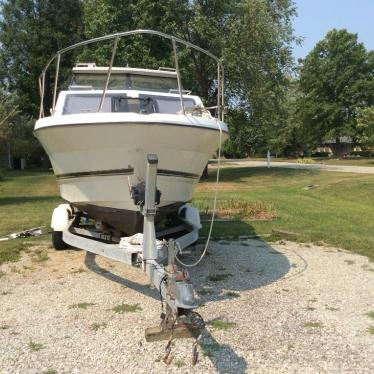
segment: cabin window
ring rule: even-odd
[[[159,113],[171,114],[175,114],[181,111],[180,97],[171,97],[159,96],[155,99],[157,100],[158,109]],[[192,99],[188,98],[184,98],[184,105],[186,109],[193,107],[195,105],[195,101]]]
[[[156,113],[175,114],[180,113],[181,110],[179,97],[172,97],[140,94],[137,98],[130,97],[125,94],[120,95],[108,93],[105,97],[102,112],[127,112],[147,114]],[[66,96],[63,114],[96,113],[98,109],[101,97],[101,94],[70,94]],[[184,98],[184,104],[186,109],[193,107],[195,105],[195,101],[191,98]]]
[[[178,86],[176,77],[166,77],[135,74],[120,74],[112,72],[108,85],[108,89],[115,90],[138,90],[160,92],[167,92],[178,89]],[[73,90],[74,86],[83,87],[90,89],[103,89],[105,86],[107,75],[105,74],[86,74],[82,73],[78,74],[77,73],[73,75],[71,85],[70,85]]]
[[[89,113],[93,113],[97,112],[100,104],[101,95],[79,94],[79,95],[76,94],[72,95],[67,95],[66,98],[63,110],[63,114],[68,114]],[[102,112],[111,112],[111,98],[106,96],[103,105]]]
[[[133,98],[122,95],[123,96],[112,97],[112,112],[130,112],[146,114],[154,113],[158,112],[157,102],[152,97],[148,96],[141,97],[137,98]]]

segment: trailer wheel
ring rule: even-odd
[[[68,246],[63,240],[63,235],[62,237],[63,232],[61,231],[56,231],[52,230],[52,243],[55,250],[63,250],[68,248]]]

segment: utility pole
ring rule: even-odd
[[[268,150],[267,153],[267,168],[270,168],[271,166],[271,157],[270,150]]]

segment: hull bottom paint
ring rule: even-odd
[[[142,214],[138,211],[123,209],[119,209],[107,207],[104,207],[88,204],[73,203],[72,205],[80,211],[86,214],[97,221],[100,221],[112,228],[124,234],[130,236],[136,233],[143,232],[143,222],[144,218]],[[156,232],[158,227],[164,220],[168,216],[177,212],[179,207],[183,205],[183,203],[178,203],[162,207],[157,210],[157,214],[155,220]]]

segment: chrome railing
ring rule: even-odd
[[[46,73],[52,63],[56,60],[56,70],[54,82],[53,92],[52,109],[51,114],[55,114],[59,72],[61,57],[64,54],[77,48],[83,47],[93,43],[114,39],[112,53],[105,84],[98,108],[99,113],[102,109],[109,83],[113,65],[117,49],[119,39],[127,36],[141,34],[147,34],[156,35],[171,40],[174,57],[175,69],[177,77],[178,89],[180,98],[181,112],[185,115],[185,111],[179,66],[177,46],[177,43],[182,44],[192,49],[194,49],[212,58],[217,63],[217,105],[209,107],[209,109],[216,109],[216,117],[220,120],[224,121],[224,71],[222,61],[217,57],[208,51],[182,39],[158,31],[150,30],[140,30],[142,29],[112,34],[80,42],[60,50],[50,59],[39,77],[40,105],[39,118],[45,117],[44,110],[45,85]]]

